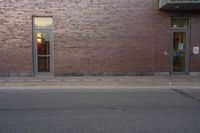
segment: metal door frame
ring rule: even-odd
[[[34,29],[33,32],[33,52],[34,62],[34,66],[33,70],[34,72],[34,76],[52,76],[54,73],[54,69],[53,54],[54,50],[53,52],[53,37],[52,30],[50,29]],[[37,38],[36,33],[39,32],[46,32],[50,33],[50,64],[49,62],[50,68],[50,72],[38,72],[38,53]]]
[[[184,74],[189,74],[189,30],[185,29],[173,29],[172,31],[171,29],[170,36],[170,65],[171,63],[170,67],[170,71],[171,75]],[[173,40],[174,36],[173,36],[175,32],[185,32],[186,34],[185,43],[186,41],[185,48],[185,72],[174,72],[173,69]]]

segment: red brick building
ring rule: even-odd
[[[200,74],[200,56],[199,52],[200,42],[200,9],[200,0],[104,0],[4,0],[0,2],[0,76],[23,76],[48,75],[62,76],[65,75],[151,75],[190,74]]]

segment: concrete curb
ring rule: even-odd
[[[119,77],[121,76],[99,77],[100,76],[92,77],[89,76],[85,77],[30,77],[24,78],[26,77],[18,78],[19,77],[13,78],[0,78],[0,89],[52,89],[56,88],[61,89],[105,89],[110,89],[108,88],[115,89],[133,89],[152,88],[168,89],[170,88],[185,89],[183,88],[192,89],[200,89],[200,77],[182,76],[169,76],[171,77],[159,76],[137,77],[131,76]]]
[[[78,82],[25,82],[27,83],[21,82],[2,83],[0,83],[0,89],[56,89],[54,88],[61,89],[134,89],[151,88],[170,89],[168,88],[186,89],[200,89],[200,82],[89,82],[82,81]]]

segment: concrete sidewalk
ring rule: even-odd
[[[38,89],[52,89],[57,88],[62,89],[84,89],[84,88],[88,89],[92,89],[109,88],[117,89],[126,88],[130,89],[137,88],[174,88],[183,89],[185,88],[190,89],[196,88],[200,89],[200,77],[194,76],[98,76],[100,77],[92,76],[86,76],[84,77],[0,77],[0,89],[27,89],[31,88]]]

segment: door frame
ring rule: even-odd
[[[189,30],[187,29],[173,29],[172,31],[171,29],[170,36],[170,74],[172,75],[187,74],[188,76],[189,72],[189,39],[190,41]],[[186,38],[185,42],[186,40],[185,49],[185,72],[174,72],[173,69],[173,40],[174,36],[173,36],[175,32],[184,32],[186,33],[186,37],[185,40]]]
[[[33,58],[34,63],[33,63],[34,65],[33,66],[34,76],[53,76],[54,74],[54,67],[53,63],[54,65],[53,55],[54,51],[53,50],[53,33],[51,29],[34,29],[33,32],[33,56],[34,60]],[[50,66],[50,72],[38,72],[38,53],[37,38],[36,33],[39,32],[49,32],[50,34],[50,61],[49,66],[50,64],[49,68]]]

